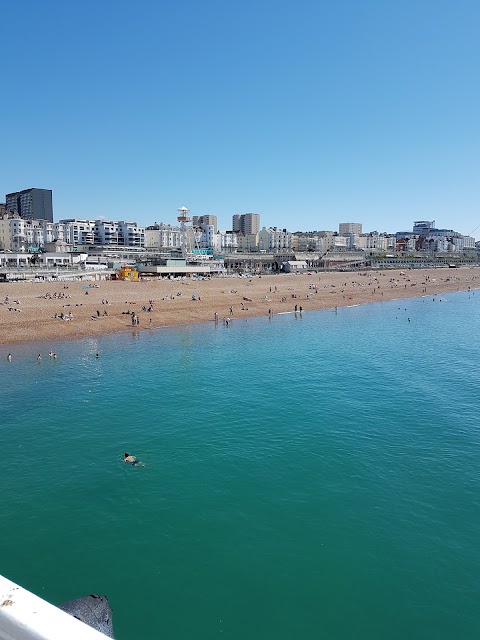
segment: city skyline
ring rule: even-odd
[[[217,216],[213,214],[207,215],[194,215],[187,207],[181,207],[191,215],[194,226],[198,226],[202,223],[213,224],[217,233],[217,228],[222,231],[228,231],[241,232],[245,234],[256,233],[262,229],[282,229],[291,233],[302,233],[333,232],[341,235],[353,233],[365,235],[375,233],[393,235],[404,232],[417,234],[416,225],[433,227],[457,231],[452,225],[436,227],[436,220],[428,221],[412,221],[413,229],[380,230],[376,229],[364,229],[361,221],[338,222],[337,227],[330,229],[303,229],[292,226],[284,227],[274,224],[261,224],[261,215],[256,213],[232,214],[229,227],[219,228]],[[5,194],[6,205],[16,200],[11,197],[34,192],[44,192],[49,194],[50,202],[50,222],[60,223],[70,220],[97,220],[105,223],[112,222],[120,222],[120,218],[108,218],[102,215],[94,218],[89,218],[85,216],[76,216],[69,218],[57,217],[52,220],[52,190],[29,188],[17,193]],[[179,228],[178,222],[166,218],[143,224],[134,219],[129,221],[146,228],[158,225],[164,225],[174,228]],[[2,205],[6,213],[19,215],[23,217],[16,207]],[[27,218],[38,219],[44,216],[27,215]],[[177,215],[181,209],[176,210]],[[471,233],[467,235],[474,237]]]
[[[330,3],[242,3],[241,7],[210,0],[200,6],[182,2],[172,5],[84,2],[81,12],[56,0],[39,5],[30,1],[5,7],[6,77],[21,81],[28,74],[31,99],[25,100],[20,92],[0,106],[5,151],[0,166],[0,194],[44,186],[53,190],[55,218],[97,218],[134,220],[143,225],[174,221],[177,208],[186,204],[195,216],[217,215],[220,229],[229,229],[233,214],[260,213],[262,225],[309,230],[337,229],[340,222],[360,222],[365,230],[390,232],[410,229],[413,220],[436,220],[439,227],[454,228],[465,235],[473,235],[480,224],[478,179],[480,138],[478,125],[479,89],[473,79],[478,75],[479,53],[476,37],[480,6],[471,0],[442,6],[430,0],[388,6],[378,1]]]

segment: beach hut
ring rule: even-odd
[[[126,266],[122,266],[119,270],[119,279],[123,280],[139,282],[139,275],[137,270],[131,267]]]
[[[308,265],[306,261],[298,261],[293,260],[289,261],[282,262],[282,270],[286,273],[293,273],[306,272],[308,269]]]

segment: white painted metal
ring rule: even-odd
[[[52,605],[0,575],[0,640],[105,640],[106,636]]]

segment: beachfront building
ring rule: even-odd
[[[57,248],[53,246],[53,251],[35,253],[17,252],[0,253],[0,268],[5,269],[32,268],[38,269],[42,268],[49,269],[47,268],[85,266],[87,258],[87,253],[69,251],[69,246],[62,246]]]
[[[232,230],[240,233],[246,236],[249,235],[255,235],[259,232],[260,228],[260,215],[255,213],[246,213],[248,214],[233,215],[232,220]]]
[[[80,245],[94,244],[95,232],[95,221],[84,219],[65,219],[60,221],[67,226],[68,242],[75,246]]]
[[[475,240],[473,237],[464,235],[451,229],[437,229],[435,226],[435,221],[415,221],[413,227],[413,231],[400,231],[395,234],[396,238],[396,251],[403,253],[426,252],[430,254],[445,253],[462,253],[475,251]]]
[[[113,244],[117,246],[140,247],[145,247],[145,228],[137,225],[135,222],[123,221],[116,221],[96,220],[94,226],[94,244],[105,246]]]
[[[32,220],[32,219],[53,221],[52,191],[47,189],[30,188],[22,191],[10,193],[6,195],[6,209],[17,214],[22,218]]]
[[[293,249],[298,252],[314,252],[320,254],[324,254],[330,251],[342,251],[353,250],[350,236],[340,235],[336,232],[330,231],[315,231],[303,234],[298,232],[293,236]]]
[[[21,218],[18,214],[6,213],[0,220],[0,250],[7,251],[17,251],[19,252],[42,248],[46,243],[58,240],[62,241],[66,240],[66,230],[65,225],[58,223],[53,223],[46,220],[30,220]]]
[[[75,246],[82,245],[99,245],[104,246],[109,245],[133,247],[145,247],[145,228],[136,224],[136,222],[122,221],[108,221],[101,219],[96,220],[82,219],[64,219],[59,222],[65,226],[63,239]]]
[[[269,228],[263,227],[258,235],[259,240],[258,245],[260,251],[264,251],[272,253],[287,252],[291,252],[293,249],[293,234],[285,229],[278,229],[277,227]]]
[[[238,234],[232,231],[229,230],[225,231],[218,231],[218,250],[222,253],[235,253],[238,249]]]
[[[476,248],[475,238],[471,236],[465,236],[463,235],[456,239],[455,246],[457,251],[466,251],[475,250]]]
[[[362,235],[362,223],[344,222],[346,223],[339,223],[339,229],[338,234],[341,236],[352,235],[350,234],[357,235]]]
[[[429,235],[431,229],[435,228],[435,221],[415,221],[413,224],[413,230],[412,232],[414,235],[426,237]]]
[[[192,216],[192,225],[198,228],[203,229],[204,225],[210,225],[214,227],[214,233],[216,234],[218,230],[217,216],[213,215],[203,215],[201,216]]]
[[[451,230],[431,229],[429,234],[426,238],[421,238],[421,244],[420,248],[428,251],[439,252],[461,252],[467,250],[471,250],[475,248],[475,241],[473,237],[463,235]]]
[[[26,246],[25,221],[16,214],[5,214],[0,220],[0,251],[20,251],[22,246]]]
[[[358,240],[362,233],[362,225],[359,223],[348,222],[344,223],[339,223],[339,230],[338,234],[339,236],[348,238],[347,247],[348,249],[353,250],[360,248],[358,244]]]
[[[145,228],[145,246],[148,250],[155,251],[161,251],[181,248],[181,231],[179,226],[174,226],[163,223],[156,223]]]
[[[187,227],[187,242],[190,247],[195,250],[199,249],[210,251],[214,253],[233,252],[238,249],[237,233],[230,231],[217,231],[217,220],[216,216],[209,215],[205,216],[192,216],[192,227]],[[163,223],[156,224],[146,227],[145,234],[145,246],[150,251],[164,251],[177,250],[181,248],[182,234],[180,226],[174,226]]]
[[[199,248],[209,250],[218,250],[218,235],[213,224],[201,223],[201,226],[195,228],[196,234],[196,244]]]
[[[455,252],[471,251],[475,249],[475,240],[473,237],[464,235],[451,229],[439,229],[435,227],[435,221],[414,221],[412,236],[416,237],[416,250],[434,253]],[[397,240],[399,235],[397,232]]]
[[[383,233],[372,232],[367,234],[362,234],[356,237],[356,244],[355,248],[367,252],[371,255],[385,253],[394,253],[396,248],[396,239],[395,235]]]
[[[255,252],[259,252],[259,233],[252,234],[248,234],[238,233],[237,238],[238,250],[246,253]]]
[[[416,247],[418,236],[414,236],[413,234],[409,234],[404,232],[400,232],[396,234],[395,252],[393,253],[406,254],[404,253],[412,254],[416,251]]]
[[[286,273],[300,273],[308,271],[309,267],[307,261],[295,260],[290,260],[288,261],[282,262],[281,270]]]
[[[313,232],[308,232],[304,233],[297,233],[293,235],[293,250],[296,252],[314,252],[318,250],[317,248],[318,236]]]

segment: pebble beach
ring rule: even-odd
[[[274,316],[279,313],[308,311],[424,296],[437,297],[453,292],[472,290],[480,285],[480,267],[466,267],[457,269],[392,270],[360,272],[327,272],[296,275],[286,274],[257,276],[250,278],[228,277],[202,280],[182,279],[177,280],[153,279],[139,281],[61,282],[30,282],[2,283],[0,287],[0,344],[7,345],[30,341],[52,341],[52,347],[60,341],[134,330],[154,330],[162,327],[214,321],[215,313],[220,323],[229,317],[231,327],[236,321],[255,316]]]

